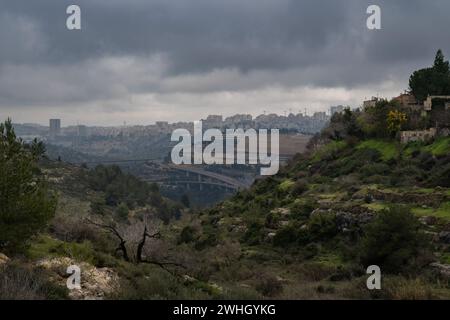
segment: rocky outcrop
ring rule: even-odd
[[[53,272],[53,281],[65,286],[69,275],[66,272],[68,266],[75,265],[79,266],[81,270],[81,289],[74,289],[69,291],[69,298],[77,300],[100,300],[113,293],[119,288],[118,281],[118,276],[112,269],[106,268],[97,268],[87,263],[83,262],[79,263],[69,258],[64,257],[60,258],[46,259],[38,262],[37,265]]]
[[[5,255],[2,253],[0,253],[0,266],[1,266],[9,262],[10,259]]]
[[[420,218],[419,219],[419,220],[422,224],[430,226],[436,225],[438,222],[438,218],[433,216],[425,216]]]
[[[362,213],[356,214],[349,212],[337,212],[336,215],[336,222],[339,230],[346,231],[353,229],[358,228],[372,221],[374,214],[371,212],[367,211]]]
[[[446,244],[450,244],[450,231],[442,231],[437,235],[438,239],[438,241]]]
[[[437,263],[432,263],[430,266],[438,272],[439,272],[440,275],[445,277],[446,278],[450,278],[450,265]]]
[[[316,209],[311,213],[311,217],[315,215],[322,214],[331,214],[335,215],[336,219],[336,223],[339,231],[348,231],[357,228],[370,222],[373,218],[375,214],[369,210],[363,211],[359,210],[353,211],[338,211],[336,212],[331,209]]]
[[[441,193],[437,193],[427,194],[410,192],[406,193],[385,192],[380,190],[370,190],[370,195],[376,200],[395,203],[405,203],[421,205],[425,205],[431,207],[435,207],[443,202],[448,200],[448,195]]]
[[[286,217],[290,215],[291,215],[291,210],[287,208],[277,208],[273,210],[272,209],[271,213],[280,215],[282,217]]]

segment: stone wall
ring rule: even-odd
[[[438,131],[434,128],[430,128],[432,129],[417,131],[404,131],[400,132],[400,139],[401,143],[406,143],[414,141],[427,141],[432,139],[436,136],[437,132]]]

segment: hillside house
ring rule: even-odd
[[[438,100],[443,100],[445,105],[446,110],[449,110],[450,108],[450,96],[428,96],[426,100],[424,102],[424,110],[427,111],[431,111],[433,106],[433,100],[440,99]]]

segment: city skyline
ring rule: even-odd
[[[28,122],[13,122],[13,124],[26,126],[48,128],[50,135],[54,136],[62,133],[65,129],[82,128],[82,130],[89,128],[119,128],[160,127],[166,126],[173,127],[186,124],[191,125],[201,120],[206,126],[211,128],[215,127],[219,128],[223,128],[230,125],[234,125],[237,127],[248,127],[253,124],[258,124],[261,128],[263,123],[272,122],[276,122],[283,119],[289,122],[294,123],[301,128],[302,123],[295,120],[302,119],[309,121],[328,122],[332,115],[337,112],[342,112],[345,108],[349,108],[349,106],[338,105],[340,106],[331,106],[329,112],[319,111],[312,114],[305,114],[301,112],[296,113],[292,112],[283,115],[274,113],[266,113],[255,116],[248,114],[236,114],[229,116],[218,115],[218,114],[209,115],[203,118],[192,121],[167,121],[163,120],[155,121],[144,124],[132,124],[124,122],[119,125],[110,125],[106,126],[98,125],[90,125],[83,123],[78,123],[74,124],[68,123],[64,123],[64,119],[58,118],[53,118],[47,119],[46,123]],[[280,129],[285,129],[285,125],[280,125]],[[276,128],[276,125],[269,125],[270,128]]]
[[[328,107],[327,110],[322,111],[308,112],[307,108],[296,110],[286,110],[281,114],[274,112],[263,111],[263,113],[258,114],[238,113],[227,115],[216,113],[218,114],[208,114],[201,118],[192,120],[178,119],[169,120],[165,119],[157,120],[149,120],[148,122],[136,123],[131,123],[125,120],[121,123],[115,124],[102,125],[94,122],[90,123],[86,123],[78,121],[74,123],[66,121],[64,118],[52,117],[48,117],[41,121],[26,121],[22,122],[13,120],[13,123],[24,125],[36,125],[44,127],[51,127],[51,122],[54,120],[60,120],[60,128],[64,128],[80,126],[97,127],[118,127],[149,126],[156,125],[159,123],[178,124],[176,123],[193,123],[197,121],[206,121],[211,117],[221,117],[223,121],[233,121],[233,118],[244,116],[250,116],[250,121],[254,121],[259,117],[268,116],[285,117],[287,118],[292,115],[296,117],[301,116],[307,118],[322,117],[322,115],[329,117],[335,113],[330,110],[336,108],[340,108],[340,112],[346,108],[355,109],[350,106],[339,105]],[[1,118],[1,111],[0,116]]]

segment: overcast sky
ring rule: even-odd
[[[364,98],[377,94],[390,98],[407,88],[409,75],[416,69],[430,65],[438,48],[450,57],[450,0],[388,0],[384,1],[348,0],[41,0],[0,0],[0,118],[11,116],[15,122],[48,123],[48,118],[61,117],[64,125],[79,123],[91,125],[146,124],[161,120],[176,121],[198,120],[209,114],[231,115],[237,113],[260,114],[264,111],[282,114],[291,110],[296,113],[307,108],[309,113],[328,110],[330,105],[345,104],[357,107]],[[82,31],[69,31],[66,27],[66,7],[77,3],[82,9]],[[382,10],[382,30],[372,31],[366,28],[366,9],[371,4],[379,4]]]

